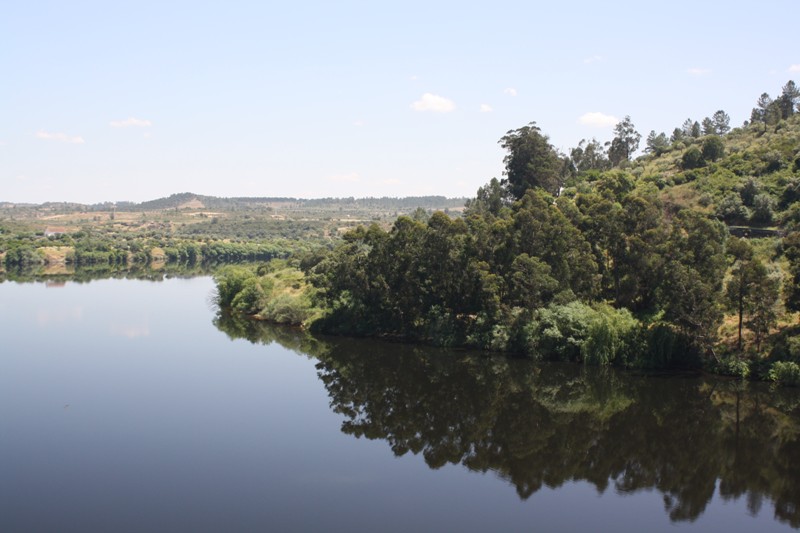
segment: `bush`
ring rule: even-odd
[[[773,364],[769,372],[769,379],[774,382],[786,385],[796,386],[800,386],[800,367],[796,362],[780,361]]]
[[[706,160],[715,161],[724,155],[724,146],[721,140],[718,136],[709,136],[702,142],[702,158]]]
[[[262,312],[262,316],[268,320],[281,324],[294,325],[303,325],[313,314],[310,302],[302,295],[281,294],[272,299],[267,303]]]
[[[640,324],[627,309],[615,309],[608,305],[601,305],[596,308],[596,312],[588,331],[588,336],[581,348],[583,359],[586,364],[600,365],[604,366],[616,362],[623,365],[629,365],[634,359],[640,346]]]
[[[222,268],[213,276],[216,283],[217,291],[216,302],[219,306],[224,307],[230,306],[236,296],[243,288],[246,281],[247,280],[256,276],[254,272],[248,268],[240,266],[227,266]]]
[[[232,308],[242,313],[249,314],[254,314],[259,312],[265,305],[272,288],[272,284],[271,280],[264,278],[251,277],[244,280],[240,291],[236,294],[231,303]]]
[[[755,222],[760,222],[767,223],[771,222],[773,218],[775,202],[771,196],[767,194],[759,194],[754,197],[752,216],[751,214],[751,220]]]
[[[705,163],[702,153],[697,147],[693,146],[684,153],[682,157],[682,168],[687,169],[692,169],[702,167]]]

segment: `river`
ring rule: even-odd
[[[314,338],[298,331],[244,321],[219,312],[212,304],[213,282],[209,277],[166,277],[161,280],[106,279],[87,282],[0,283],[0,531],[664,531],[774,531],[800,527],[800,391],[691,375],[654,376],[557,364],[538,365],[509,358],[361,340]]]

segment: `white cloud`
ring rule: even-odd
[[[599,62],[605,61],[605,57],[603,56],[598,55],[594,55],[584,59],[583,61],[585,64],[589,64]]]
[[[482,113],[486,113],[491,112],[494,110],[493,109],[490,105],[486,104],[481,104],[480,107],[480,112]]]
[[[390,179],[385,179],[381,182],[386,185],[397,185],[402,184],[402,181],[398,179],[392,178],[388,178]]]
[[[455,110],[455,105],[453,101],[444,97],[430,93],[424,93],[420,99],[412,103],[410,107],[416,111],[428,111],[442,113],[451,112]]]
[[[353,122],[353,126],[358,127],[362,127],[366,125],[365,121],[361,120],[357,120]]]
[[[509,95],[513,97],[517,96],[517,90],[514,88],[509,88],[511,87],[504,89],[504,93]]]
[[[706,68],[692,67],[694,68],[691,68],[687,69],[687,73],[693,76],[702,76],[707,75],[711,73],[711,70]]]
[[[17,181],[27,181],[28,179],[29,178],[25,175],[20,174],[15,177]]]
[[[35,135],[40,139],[47,140],[53,140],[61,142],[76,144],[81,144],[85,143],[84,139],[80,136],[70,136],[66,134],[62,133],[52,133],[41,130]]]
[[[333,175],[326,178],[329,181],[337,182],[342,183],[348,183],[357,182],[361,179],[359,173],[348,173],[350,174]]]
[[[792,64],[788,69],[789,72],[796,73],[800,72],[800,64]]]
[[[619,119],[611,115],[607,115],[600,112],[588,112],[579,117],[578,122],[583,125],[601,128],[612,127],[618,123]]]
[[[128,119],[116,121],[110,121],[110,126],[117,128],[132,127],[148,127],[152,126],[152,122],[149,120],[138,119],[133,117],[129,117]]]
[[[410,76],[410,78],[411,81],[415,81],[419,80],[419,76],[415,75]]]

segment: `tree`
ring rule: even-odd
[[[573,148],[570,152],[570,159],[575,169],[579,172],[590,170],[606,170],[610,167],[610,163],[603,145],[593,138],[591,141],[581,140],[577,147]]]
[[[656,155],[660,155],[668,149],[669,145],[669,141],[663,132],[657,135],[654,130],[651,130],[646,140],[646,151]]]
[[[730,131],[730,119],[729,115],[722,110],[718,110],[712,117],[712,120],[714,124],[715,132],[718,135],[724,135]]]
[[[783,243],[784,254],[789,263],[789,279],[785,289],[785,304],[788,311],[800,311],[800,232],[794,231],[783,237]]]
[[[742,347],[742,332],[745,301],[745,297],[748,292],[748,284],[749,280],[747,279],[748,269],[744,267],[752,261],[754,252],[751,246],[747,240],[739,238],[732,238],[727,242],[728,246],[727,253],[734,258],[734,266],[732,276],[726,287],[726,302],[729,309],[735,309],[738,314],[738,338],[737,345],[740,351]]]
[[[773,101],[772,100],[768,93],[762,93],[757,102],[757,106],[751,114],[751,122],[763,122],[764,126],[764,130],[765,132],[770,118]]]
[[[695,145],[686,150],[682,157],[682,167],[687,170],[703,166],[705,162],[701,152]]]
[[[786,119],[793,115],[795,111],[795,107],[800,99],[800,91],[792,79],[783,86],[781,95],[776,101],[778,107],[780,112],[781,118]]]
[[[614,127],[615,136],[611,143],[609,151],[609,158],[613,166],[618,166],[621,162],[629,160],[634,152],[638,149],[641,138],[641,134],[637,132],[631,120],[630,116],[627,116]]]
[[[703,119],[702,124],[703,135],[712,135],[716,134],[716,127],[714,123],[711,118],[707,117]]]
[[[497,142],[508,152],[503,161],[505,165],[504,174],[508,177],[504,181],[512,195],[516,198],[521,198],[529,188],[540,188],[552,194],[557,195],[562,183],[562,178],[561,174],[563,167],[560,155],[550,143],[548,137],[542,134],[534,121],[516,130],[510,130]]]
[[[479,215],[483,215],[490,214],[494,216],[498,216],[504,207],[509,207],[513,200],[509,192],[497,178],[492,178],[488,184],[479,188],[476,194],[475,199],[467,200],[465,214],[470,215],[474,214]]]
[[[691,118],[687,118],[683,123],[681,129],[684,137],[693,137],[693,126],[695,123]]]
[[[702,146],[702,157],[713,162],[720,158],[724,155],[724,146],[720,138],[716,135],[710,135],[704,139]]]

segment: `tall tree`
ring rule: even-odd
[[[630,116],[627,116],[614,127],[615,136],[611,143],[609,150],[609,159],[614,166],[618,165],[622,162],[630,159],[634,152],[638,149],[641,138],[641,134],[637,132],[631,120]]]
[[[646,151],[660,156],[669,146],[669,141],[664,133],[656,134],[654,130],[651,130],[646,140]]]
[[[711,135],[716,134],[716,128],[714,123],[712,119],[708,117],[703,119],[702,123],[703,135]]]
[[[534,121],[516,130],[510,130],[497,142],[508,152],[504,159],[506,180],[509,190],[515,198],[521,198],[529,188],[540,188],[554,195],[558,193],[562,183],[563,164],[560,155],[550,143],[548,137],[542,134],[540,129]]]
[[[795,111],[795,108],[800,100],[800,91],[792,79],[783,86],[781,95],[776,101],[781,114],[781,118],[786,119],[793,115]]]
[[[594,138],[590,141],[582,139],[578,145],[570,151],[570,159],[575,169],[579,172],[590,170],[606,170],[611,167],[604,146]]]
[[[717,110],[712,117],[715,129],[715,133],[718,135],[724,135],[730,131],[730,118],[728,114],[723,110]]]
[[[751,119],[754,123],[756,121],[763,122],[764,126],[764,131],[766,131],[767,126],[770,116],[770,109],[773,102],[770,96],[765,91],[759,98],[757,102],[757,107],[752,110]]]

